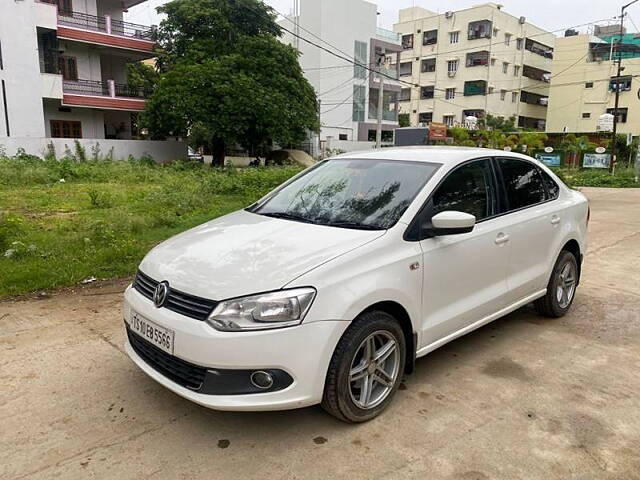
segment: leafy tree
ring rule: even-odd
[[[453,144],[459,146],[469,146],[471,147],[476,146],[476,142],[471,139],[470,133],[467,129],[459,127],[451,127],[448,133],[453,139]]]
[[[522,132],[519,136],[518,149],[524,151],[525,146],[526,144],[526,151],[530,152],[543,149],[548,138],[546,134],[539,132]]]
[[[516,119],[515,116],[510,117],[506,119],[501,116],[495,116],[488,114],[483,118],[479,118],[479,124],[481,128],[486,128],[492,130],[499,130],[505,132],[513,132],[517,130],[515,124]]]
[[[407,113],[400,113],[398,116],[398,120],[399,126],[400,128],[409,127],[410,127],[410,115]]]
[[[135,89],[139,89],[149,95],[155,90],[159,80],[159,73],[151,66],[141,62],[129,63],[126,65],[127,73],[127,82],[130,87]]]
[[[198,144],[211,149],[215,164],[223,166],[226,146],[238,144],[258,155],[262,154],[275,142],[282,145],[295,144],[305,139],[309,131],[317,131],[319,127],[318,108],[314,90],[304,77],[298,62],[298,52],[277,40],[282,31],[275,21],[275,12],[260,0],[174,0],[157,9],[168,16],[160,25],[157,37],[160,46],[158,61],[161,77],[155,92],[148,102],[144,120],[154,134],[180,136],[192,134]]]

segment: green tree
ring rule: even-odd
[[[152,94],[159,81],[159,73],[151,66],[141,62],[136,62],[126,64],[127,76],[127,82],[129,87],[142,90],[147,96]]]
[[[401,128],[410,127],[410,115],[407,113],[401,113],[398,115],[398,119],[399,127]]]
[[[275,142],[281,145],[295,144],[305,139],[308,132],[319,130],[318,106],[314,90],[304,77],[298,62],[298,52],[277,40],[282,31],[275,21],[275,12],[259,0],[174,0],[158,8],[159,12],[168,16],[160,25],[157,37],[159,45],[158,61],[161,77],[155,92],[147,103],[145,122],[154,135],[182,136],[193,133],[199,144],[210,148],[216,165],[224,165],[225,150],[228,146],[239,144],[257,155],[263,154]]]
[[[488,114],[483,118],[479,119],[479,124],[481,128],[486,128],[492,130],[499,130],[508,133],[513,132],[517,130],[515,124],[516,119],[515,116],[510,117],[506,119],[501,116],[495,116]]]

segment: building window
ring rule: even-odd
[[[481,51],[479,52],[474,52],[466,54],[466,66],[468,67],[483,66],[487,66],[489,62],[489,51]]]
[[[459,61],[457,60],[449,60],[447,63],[447,71],[449,76],[453,76],[457,73]]]
[[[393,130],[382,130],[381,134],[381,138],[383,142],[385,142],[390,143],[394,141],[394,134]],[[376,141],[377,134],[377,130],[373,129],[369,129],[371,130],[368,130],[368,140],[371,142]]]
[[[523,76],[535,80],[544,82],[549,83],[551,75],[550,72],[527,65],[524,65],[522,71]]]
[[[365,79],[367,76],[367,70],[366,66],[368,63],[368,58],[367,54],[368,48],[367,43],[356,40],[354,47],[354,58],[355,62],[354,69],[354,78],[361,79]]]
[[[58,59],[58,63],[59,73],[62,74],[64,80],[73,81],[78,81],[77,62],[76,57],[66,56],[60,56]]]
[[[487,83],[485,80],[479,80],[475,81],[469,81],[465,82],[464,87],[464,96],[486,95]]]
[[[594,84],[593,82],[586,82],[585,84],[585,88],[593,88]]]
[[[518,92],[512,92],[512,102],[515,103],[517,102],[518,98]]]
[[[517,50],[522,50],[524,46],[524,39],[522,38],[517,38],[516,41],[516,46]]]
[[[423,124],[427,124],[433,121],[433,113],[431,112],[421,112],[423,113],[419,113],[418,119],[419,123]]]
[[[582,113],[582,119],[590,119],[591,117],[591,113],[587,112],[583,112],[585,113]]]
[[[50,120],[51,137],[56,138],[82,138],[82,133],[81,122],[79,121],[54,120]]]
[[[454,125],[455,121],[455,116],[451,115],[447,115],[443,116],[443,123],[445,123],[448,127],[452,127]]]
[[[343,141],[347,141],[348,139],[348,134],[339,134],[339,140]]]
[[[615,77],[611,78],[609,86],[609,90],[615,92],[616,90],[621,91],[631,91],[632,76],[622,76],[620,77]]]
[[[499,29],[495,27],[493,29],[493,36],[495,39],[498,35]]]
[[[496,59],[495,58],[491,58],[490,62],[491,66],[495,66],[496,62]]]
[[[530,51],[538,55],[551,59],[553,58],[553,48],[543,44],[527,38],[525,44],[525,49]]]
[[[411,99],[411,88],[405,88],[401,89],[399,101],[403,102],[412,100]]]
[[[423,45],[433,45],[437,43],[438,31],[439,30],[432,30],[428,31],[423,32]]]
[[[445,99],[450,100],[455,98],[456,89],[454,88],[447,88],[445,91]]]
[[[471,40],[485,38],[491,38],[492,26],[492,22],[489,20],[482,20],[478,21],[470,22],[468,26],[468,40]]]
[[[514,76],[516,76],[516,77],[520,75],[520,71],[521,67],[518,65],[514,65]]]
[[[449,35],[449,40],[450,44],[455,44],[459,43],[459,31],[455,31],[457,32],[450,32]]]
[[[352,120],[356,122],[363,122],[365,118],[366,88],[362,85],[353,85],[353,105]]]
[[[502,73],[506,74],[508,71],[509,63],[507,62],[503,62],[502,65]]]
[[[402,48],[405,50],[413,49],[414,34],[408,34],[402,36]]]
[[[428,86],[424,87],[421,87],[421,99],[433,99],[434,97],[434,86]]]
[[[73,11],[72,4],[72,0],[59,0],[57,1],[58,9],[59,13],[65,13],[69,14]]]
[[[618,108],[617,113],[615,108],[607,108],[607,113],[617,116],[617,122],[622,123],[627,123],[628,108]]]
[[[493,94],[494,92],[494,88],[493,86],[489,86],[488,89],[488,94]]]
[[[510,42],[511,42],[512,35],[508,33],[505,33],[505,38],[504,42],[506,46],[510,46]]]
[[[547,106],[548,102],[548,97],[535,93],[528,92],[523,90],[520,95],[520,102],[535,105]]]
[[[424,73],[435,72],[436,68],[436,60],[437,59],[434,58],[430,59],[426,59],[422,60],[421,65],[421,71]]]
[[[400,77],[413,75],[412,74],[412,68],[413,62],[409,61],[411,62],[404,62],[400,63],[399,75]]]
[[[501,90],[500,93],[500,100],[503,101],[504,101],[506,97],[506,92],[507,94],[506,90]]]

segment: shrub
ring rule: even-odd
[[[104,192],[100,192],[99,190],[92,188],[87,192],[89,196],[92,208],[102,209],[109,208],[113,206],[113,199],[108,193]]]
[[[13,214],[0,214],[0,250],[6,249],[16,239],[17,239],[24,230],[25,220],[23,217]]]

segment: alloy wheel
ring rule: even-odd
[[[567,262],[560,270],[558,274],[556,292],[556,296],[559,306],[564,309],[569,306],[573,298],[575,292],[577,275],[573,263]]]
[[[370,409],[375,407],[385,400],[393,389],[399,375],[400,357],[400,350],[397,339],[387,331],[376,331],[364,339],[358,348],[350,366],[349,377],[349,390],[352,400],[359,408]]]

